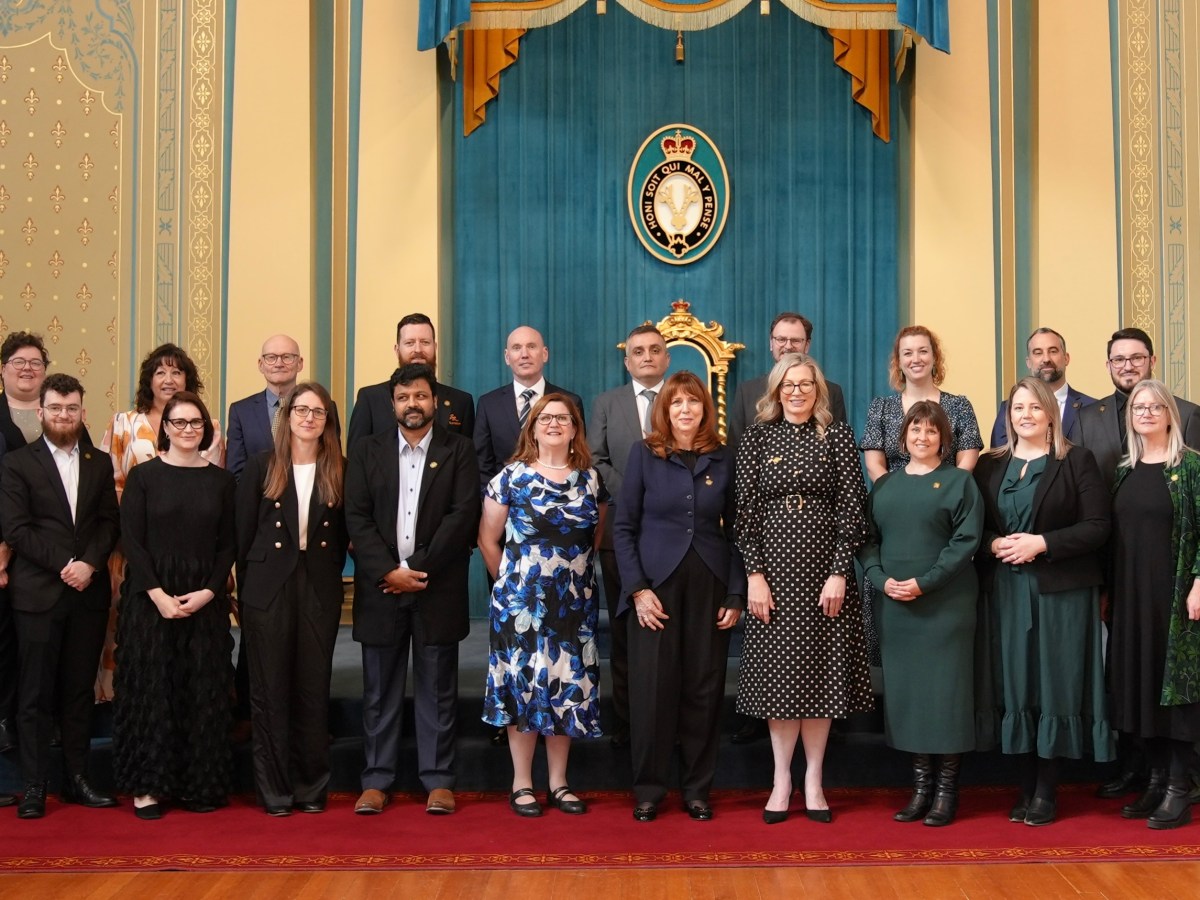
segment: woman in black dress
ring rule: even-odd
[[[1109,654],[1114,726],[1119,732],[1144,739],[1150,759],[1150,782],[1142,797],[1121,809],[1125,818],[1147,818],[1150,829],[1173,829],[1191,820],[1187,767],[1194,743],[1200,739],[1200,554],[1197,547],[1200,522],[1200,454],[1184,445],[1178,410],[1170,391],[1159,381],[1143,380],[1131,392],[1126,405],[1127,455],[1118,469],[1113,502],[1114,535],[1111,640]]]
[[[117,633],[117,661],[113,735],[115,780],[120,791],[134,795],[135,814],[144,820],[161,817],[160,800],[170,797],[193,812],[208,812],[226,804],[231,782],[231,757],[229,741],[232,642],[226,582],[234,561],[234,477],[202,456],[213,440],[214,425],[200,397],[180,390],[166,402],[157,440],[161,455],[130,470],[121,505],[122,538],[128,564]]]
[[[767,719],[775,766],[773,789],[762,816],[770,825],[786,820],[792,791],[791,764],[797,740],[802,742],[806,759],[804,790],[806,816],[817,822],[833,821],[823,790],[823,759],[832,719],[872,709],[873,703],[863,632],[862,610],[855,577],[854,555],[867,538],[862,471],[850,426],[832,421],[825,381],[814,360],[799,353],[784,354],[769,374],[766,395],[759,401],[757,420],[739,442],[736,465],[737,539],[748,577],[748,612],[737,708],[744,715]]]
[[[344,462],[335,430],[327,424],[332,401],[324,386],[311,382],[298,384],[282,403],[285,415],[275,436],[275,450],[250,458],[239,484],[237,498],[238,565],[242,622],[248,641],[255,782],[259,796],[269,816],[287,816],[293,808],[306,813],[323,813],[330,774],[330,760],[327,722],[332,661],[343,597],[342,575],[347,544],[343,503]]]

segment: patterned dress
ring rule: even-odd
[[[737,539],[748,574],[764,574],[776,605],[767,624],[752,616],[747,619],[737,703],[738,712],[757,718],[791,719],[843,717],[872,709],[873,701],[862,626],[862,609],[855,578],[854,555],[867,538],[862,471],[851,428],[842,422],[829,425],[822,439],[813,423],[793,424],[785,422],[753,425],[740,440],[736,463]],[[831,573],[846,577],[846,598],[838,616],[826,616],[818,604],[821,590]]]
[[[882,451],[885,455],[888,473],[904,468],[910,458],[903,447],[901,429],[905,414],[900,393],[875,398],[871,401],[859,449],[863,451]],[[953,463],[958,453],[970,450],[982,450],[984,446],[975,413],[969,399],[964,396],[940,391],[939,402],[950,421],[954,442],[949,459]],[[873,585],[865,580],[863,587],[865,630],[871,664],[877,666],[882,664],[874,612],[877,602]]]
[[[515,725],[518,730],[575,737],[600,736],[598,693],[599,658],[595,638],[598,616],[598,596],[593,569],[594,539],[601,504],[609,499],[594,469],[572,471],[563,482],[552,481],[522,462],[507,465],[487,486],[487,496],[508,508],[504,550],[489,609],[490,651],[483,720],[494,726]]]

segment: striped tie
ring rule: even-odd
[[[521,404],[518,417],[520,426],[523,427],[526,423],[532,407],[532,400],[536,395],[536,391],[531,388],[527,388],[520,394]]]

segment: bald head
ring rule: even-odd
[[[541,379],[544,367],[548,359],[548,350],[540,333],[529,326],[520,326],[509,334],[504,351],[505,364],[512,370],[515,381],[527,386],[532,385]]]
[[[263,343],[258,363],[259,370],[271,390],[282,395],[295,386],[299,374],[303,367],[303,360],[298,343],[288,335],[278,334],[270,337]]]

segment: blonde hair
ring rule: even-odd
[[[780,386],[788,370],[797,366],[808,367],[813,374],[816,398],[812,417],[816,424],[818,436],[823,438],[826,429],[833,421],[827,385],[820,367],[812,357],[798,352],[790,352],[782,355],[768,375],[766,391],[757,403],[755,421],[761,423],[777,423],[783,419],[783,407],[779,400]]]
[[[939,339],[930,329],[920,324],[903,327],[897,334],[889,362],[889,382],[894,390],[902,391],[906,382],[900,363],[900,341],[907,337],[924,337],[929,341],[933,360],[932,383],[939,387],[943,383],[946,373],[946,366]]]
[[[1063,459],[1072,445],[1066,438],[1062,428],[1061,415],[1057,399],[1044,382],[1033,376],[1025,376],[1015,383],[1009,391],[1006,403],[1004,424],[1005,425],[1006,442],[988,452],[994,456],[1015,453],[1016,437],[1012,424],[1011,411],[1014,397],[1017,391],[1023,388],[1032,393],[1047,415],[1050,421],[1049,453],[1057,460]]]
[[[1163,382],[1153,379],[1145,379],[1133,387],[1129,394],[1125,410],[1127,439],[1126,444],[1126,455],[1121,464],[1131,467],[1137,464],[1145,453],[1145,442],[1143,437],[1137,433],[1133,426],[1134,419],[1133,408],[1137,395],[1144,392],[1150,393],[1155,401],[1164,406],[1168,416],[1167,441],[1167,466],[1178,466],[1186,448],[1184,443],[1180,417],[1175,398]]]

